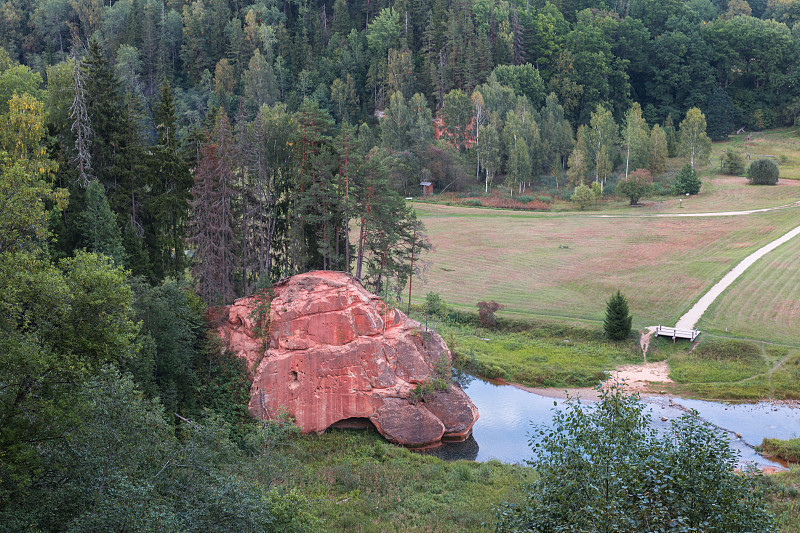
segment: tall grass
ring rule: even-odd
[[[519,501],[521,484],[533,481],[535,473],[528,468],[496,462],[478,463],[465,461],[445,462],[433,456],[418,454],[388,443],[374,430],[336,430],[320,435],[307,435],[297,440],[296,445],[286,452],[294,459],[295,468],[284,478],[287,488],[299,489],[313,501],[319,517],[324,521],[327,531],[370,532],[489,532],[494,516],[494,507],[504,501]]]

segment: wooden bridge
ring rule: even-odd
[[[659,325],[655,329],[655,336],[662,336],[672,338],[674,342],[678,338],[687,339],[694,341],[701,332],[696,329],[681,329]]]

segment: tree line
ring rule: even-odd
[[[133,98],[153,105],[164,77],[176,88],[181,128],[199,124],[209,108],[223,105],[233,113],[241,102],[253,116],[264,103],[284,102],[294,112],[311,95],[338,120],[358,124],[388,105],[392,93],[400,91],[407,100],[416,92],[424,95],[434,111],[445,106],[445,95],[456,88],[470,95],[497,67],[530,65],[540,77],[524,90],[555,92],[573,126],[587,123],[599,104],[605,106],[619,122],[633,101],[640,103],[645,119],[652,124],[678,118],[698,106],[712,121],[731,119],[737,127],[763,128],[792,124],[800,108],[796,90],[798,37],[794,28],[800,12],[796,0],[773,2],[761,0],[577,0],[462,0],[334,1],[124,0],[108,3],[55,0],[33,3],[18,0],[5,3],[0,23],[0,43],[13,58],[40,72],[70,56],[73,33],[85,43],[98,38]],[[538,109],[543,101],[531,101]]]

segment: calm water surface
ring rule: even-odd
[[[467,459],[481,461],[497,460],[509,463],[522,463],[533,456],[528,443],[532,425],[548,424],[552,421],[553,409],[558,409],[565,400],[556,400],[506,385],[497,385],[473,378],[469,383],[464,383],[464,389],[478,408],[481,416],[473,428],[473,436],[463,443],[445,445],[430,452],[444,459]],[[760,444],[765,437],[786,439],[800,437],[800,409],[763,402],[756,404],[732,404],[676,398],[659,397],[644,398],[649,407],[654,426],[661,429],[668,428],[672,419],[680,417],[686,412],[680,407],[697,410],[701,418],[723,429],[731,441],[731,446],[740,453],[743,462],[754,462],[761,467],[780,467],[780,465],[764,458],[755,453],[751,446]]]

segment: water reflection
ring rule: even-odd
[[[538,395],[507,385],[497,385],[477,379],[461,381],[465,390],[478,408],[480,417],[473,429],[473,436],[463,443],[449,444],[428,452],[447,460],[460,459],[476,460],[483,462],[495,459],[509,463],[522,463],[533,456],[528,441],[532,425],[549,424],[552,420],[553,412],[563,401]],[[654,397],[646,398],[654,427],[662,431],[668,429],[672,419],[680,417],[689,409],[697,410],[701,418],[725,430],[730,439],[732,447],[740,453],[743,462],[754,462],[760,467],[782,468],[779,464],[764,458],[755,453],[751,446],[759,444],[766,437],[787,439],[798,437],[800,433],[800,409],[767,403],[730,405],[721,403],[677,398]]]

